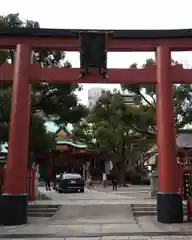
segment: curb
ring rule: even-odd
[[[169,231],[167,232],[134,232],[116,233],[101,233],[95,234],[97,233],[91,234],[79,234],[77,235],[73,234],[69,235],[65,235],[57,233],[53,234],[10,234],[0,234],[0,238],[12,239],[15,238],[24,238],[22,239],[31,238],[55,238],[53,239],[62,238],[72,237],[75,238],[81,237],[86,238],[95,237],[100,237],[117,236],[115,237],[122,236],[148,236],[152,237],[161,236],[192,236],[192,231],[188,232],[179,232]]]

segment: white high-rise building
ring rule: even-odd
[[[91,108],[95,105],[97,101],[100,97],[102,94],[102,92],[106,89],[100,88],[92,88],[88,90],[88,107]]]

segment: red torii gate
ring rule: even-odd
[[[107,40],[107,51],[115,52],[142,51],[156,51],[156,66],[147,66],[143,69],[107,69],[108,80],[106,80],[98,73],[92,73],[79,80],[80,69],[66,68],[42,68],[38,65],[34,64],[30,64],[32,50],[37,49],[44,48],[52,50],[79,51],[80,46],[79,35],[80,30],[44,29],[0,29],[0,48],[16,48],[16,60],[15,65],[5,64],[0,67],[0,82],[13,81],[12,103],[10,125],[8,157],[4,187],[4,193],[0,198],[0,223],[6,225],[24,224],[27,223],[27,209],[26,180],[28,148],[28,136],[30,104],[30,84],[38,82],[42,80],[48,82],[72,83],[76,82],[83,83],[126,83],[133,84],[142,83],[157,83],[157,123],[158,133],[157,138],[159,159],[158,164],[159,181],[157,201],[157,217],[159,222],[168,223],[183,222],[182,202],[182,198],[178,188],[179,184],[178,172],[176,160],[176,148],[174,124],[174,116],[172,86],[175,83],[192,83],[192,70],[188,69],[183,69],[182,65],[171,66],[171,51],[184,51],[192,49],[192,30],[126,30],[102,31],[113,33],[108,35]]]

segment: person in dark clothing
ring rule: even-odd
[[[47,177],[46,176],[44,180],[45,182],[45,186],[47,191],[51,191],[50,180],[48,176]]]
[[[55,191],[57,183],[56,175],[57,173],[55,167],[53,167],[52,172],[52,177],[51,177],[53,185],[53,188]]]
[[[112,174],[112,184],[113,190],[117,190],[117,184],[116,175],[114,174]]]
[[[48,167],[47,172],[44,178],[45,186],[47,191],[51,191],[51,187],[52,173],[52,168],[50,167]]]

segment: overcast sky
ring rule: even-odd
[[[157,0],[134,0],[130,1],[126,0],[99,0],[95,1],[87,0],[35,0],[31,1],[17,0],[5,0],[1,5],[0,10],[0,14],[16,13],[18,12],[23,19],[37,20],[43,28],[58,28],[105,29],[169,29],[192,28],[191,23],[191,18],[192,0],[187,0],[178,1],[172,0],[163,1]],[[110,53],[108,59],[108,67],[118,68],[122,67],[124,68],[128,67],[131,63],[136,62],[142,64],[146,58],[154,57],[154,53]],[[173,53],[172,57],[183,63],[187,62],[192,67],[192,52],[184,52],[182,53]],[[99,86],[96,84],[85,84],[82,92],[78,93],[79,98],[85,105],[87,102],[87,90],[92,87]],[[67,53],[67,59],[69,59],[74,67],[79,67],[79,58],[78,53]],[[111,89],[119,85],[105,85],[104,88],[108,87]]]

